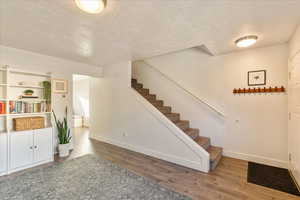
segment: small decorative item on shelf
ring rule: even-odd
[[[31,96],[35,93],[33,92],[35,91],[28,89],[24,91],[24,94],[27,96]]]
[[[233,91],[234,94],[247,93],[274,93],[285,92],[285,90],[284,86],[279,87],[275,86],[277,87],[272,88],[274,87],[265,88],[267,87],[259,88],[251,88],[245,89],[247,88],[241,89],[240,88],[238,89],[234,88]]]
[[[38,96],[33,96],[34,92],[33,90],[28,89],[23,92],[25,94],[20,97],[21,98],[38,98]]]
[[[53,114],[55,121],[58,133],[59,144],[58,148],[59,152],[59,156],[61,157],[65,157],[69,155],[70,147],[70,143],[72,136],[71,138],[70,128],[68,127],[67,116],[67,109],[66,107],[65,115],[66,115],[63,120],[63,121],[58,120],[53,110]]]

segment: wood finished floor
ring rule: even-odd
[[[103,158],[111,161],[122,167],[126,168],[137,174],[154,180],[160,184],[177,192],[182,193],[198,200],[295,200],[299,200],[299,197],[253,184],[247,183],[247,162],[241,160],[224,157],[221,161],[216,169],[208,174],[180,166],[148,156],[105,143],[88,139],[88,129],[82,129],[80,128],[75,130],[75,149],[69,159],[89,153],[94,153],[101,156]],[[57,159],[58,162],[63,160]]]
[[[56,156],[56,162],[60,162],[90,153],[96,154],[122,167],[126,168],[135,173],[142,176],[147,177],[168,188],[177,192],[182,193],[197,200],[295,200],[299,200],[300,198],[289,194],[252,184],[247,183],[247,162],[240,160],[224,157],[216,169],[208,174],[200,172],[160,160],[138,153],[134,152],[105,143],[88,139],[88,129],[77,128],[75,132],[75,148],[70,157],[66,159],[60,159]]]

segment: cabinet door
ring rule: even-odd
[[[38,129],[34,131],[34,162],[36,163],[52,159],[53,155],[53,141],[52,129],[50,128],[47,128],[43,129]]]
[[[7,167],[7,134],[1,134],[0,132],[0,174],[4,173],[5,171],[6,173]]]
[[[25,167],[28,165],[32,164],[33,160],[33,131],[22,131],[20,132],[14,132],[10,133],[10,170],[16,169],[18,168]]]

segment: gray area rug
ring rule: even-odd
[[[172,191],[161,186],[150,180],[135,174],[110,162],[93,155],[88,155],[79,158],[45,167],[29,170],[22,174],[14,176],[8,176],[0,181],[0,199],[3,200],[147,200],[179,200],[192,199]]]

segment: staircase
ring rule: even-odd
[[[143,88],[143,86],[140,82],[139,84],[136,79],[132,79],[131,82],[131,86],[154,106],[171,121],[185,133],[190,137],[198,144],[202,147],[209,153],[210,157],[210,170],[214,170],[218,164],[221,159],[222,155],[222,148],[218,147],[212,146],[210,142],[210,138],[206,137],[203,137],[199,135],[199,129],[191,128],[190,127],[190,123],[186,120],[182,120],[179,113],[174,113],[172,112],[172,108],[169,106],[165,106],[163,101],[157,99],[155,94],[150,94],[150,93],[149,89]]]

